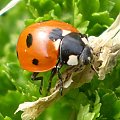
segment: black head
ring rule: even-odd
[[[88,46],[86,45],[84,49],[79,57],[79,62],[80,60],[81,64],[86,65],[90,64],[93,58],[92,49]]]

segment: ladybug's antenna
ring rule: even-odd
[[[91,65],[92,70],[96,71],[94,72],[98,74],[98,72],[93,64],[91,64]]]

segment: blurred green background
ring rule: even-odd
[[[18,112],[15,116],[14,113],[17,108],[19,104],[25,101],[33,101],[40,97],[39,90],[39,82],[34,82],[30,80],[31,73],[21,69],[18,61],[16,55],[16,45],[20,32],[27,26],[33,23],[46,20],[55,19],[67,22],[74,26],[83,33],[87,33],[89,35],[93,35],[98,36],[106,29],[111,25],[120,11],[120,0],[23,0],[13,8],[6,13],[0,16],[0,120],[21,120],[20,116],[22,112]],[[85,84],[78,89],[71,89],[68,94],[67,94],[58,101],[57,101],[47,109],[43,112],[37,120],[98,120],[120,120],[120,70],[119,59],[118,64],[111,73],[107,75],[104,81],[99,81],[95,75],[93,79],[90,83]],[[44,82],[44,89],[43,93],[45,93],[48,83],[48,79],[50,72],[41,73],[44,77],[45,81]],[[8,0],[0,0],[0,10],[10,1]],[[53,83],[55,85],[55,79]]]

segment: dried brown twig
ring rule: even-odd
[[[116,61],[116,59],[118,56],[120,52],[120,14],[119,14],[114,23],[104,32],[98,37],[90,36],[89,39],[90,46],[92,47],[94,54],[94,63],[93,63],[99,77],[99,79],[103,80],[104,79],[106,74],[110,72],[115,65]],[[28,120],[33,119],[33,120],[37,117],[50,105],[56,100],[61,98],[62,97],[59,92],[59,87],[56,86],[50,96],[40,98],[36,101],[32,102],[27,102],[20,104],[18,108],[15,113],[16,113],[19,111],[24,111],[21,116],[22,118],[22,120]],[[65,71],[63,75],[62,75],[64,83],[64,86],[63,97],[69,89],[74,88],[80,87],[83,84],[90,81],[95,73],[95,71],[93,71],[89,65],[87,66],[81,70],[81,69],[79,66],[71,67],[66,70]]]

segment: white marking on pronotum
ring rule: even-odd
[[[1,11],[0,9],[0,16],[10,9],[14,7],[17,3],[21,1],[22,0],[14,0],[10,1]]]
[[[57,39],[54,43],[56,51],[57,49],[58,51],[60,43],[61,39]]]
[[[80,39],[82,39],[82,41],[86,44],[84,45],[89,45],[89,44],[88,40],[84,37]]]
[[[63,32],[62,31],[62,36],[64,36],[72,32],[67,30],[62,30]]]
[[[60,42],[60,40],[62,45],[62,43],[61,39],[56,39],[58,40],[54,40],[55,48],[57,51],[59,48]],[[64,36],[72,32],[67,30],[62,30],[63,32],[62,31],[62,36]]]
[[[68,60],[67,63],[69,65],[77,65],[78,63],[78,59],[76,55],[70,55]]]

